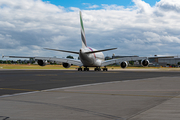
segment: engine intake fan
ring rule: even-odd
[[[125,61],[120,64],[121,68],[126,68],[128,65],[129,64]]]
[[[41,60],[36,61],[38,62],[38,65],[43,66],[45,66],[47,63],[47,61]]]
[[[62,64],[64,68],[68,68],[71,67],[71,64],[67,63],[64,63]]]
[[[142,60],[141,63],[142,66],[148,66],[149,65],[149,61],[145,59],[146,60]]]

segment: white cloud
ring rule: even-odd
[[[76,11],[80,11],[80,9],[75,7],[70,7],[71,10]]]
[[[91,9],[98,8],[100,6],[96,5],[93,5],[89,3],[81,3],[84,5],[89,7],[85,7]]]
[[[107,10],[123,10],[124,8],[124,6],[120,6],[113,4],[115,5],[102,4],[102,8],[106,9]]]
[[[147,13],[145,14],[150,13],[152,12],[152,10],[151,6],[147,3],[141,0],[133,0],[133,1],[135,4],[137,8],[138,12],[143,13]]]
[[[180,1],[176,0],[162,0],[156,4],[156,6],[163,10],[168,11],[173,11],[180,12]]]
[[[98,8],[100,6],[96,5],[93,5],[89,6],[89,8]]]
[[[1,42],[0,47],[1,49],[12,48],[16,47],[16,46],[20,45],[20,42],[16,40],[13,39],[12,36],[7,34],[5,35],[0,34],[0,44]]]
[[[116,53],[116,55],[135,55],[146,56],[156,54],[178,54],[180,42],[179,25],[180,27],[180,14],[179,10],[180,6],[180,2],[176,0],[162,0],[152,7],[147,3],[141,0],[132,0],[136,4],[127,8],[123,6],[113,5],[103,5],[99,6],[88,4],[84,4],[94,9],[93,10],[82,10],[84,24],[88,46],[91,46],[98,49],[116,47],[120,48],[118,50],[106,52],[105,55],[111,55],[112,53]],[[79,8],[72,7],[68,8],[64,8],[63,6],[56,6],[47,2],[43,2],[40,0],[0,0],[0,7],[0,54],[11,55],[24,55],[31,56],[35,55],[44,56],[66,56],[69,54],[59,52],[49,51],[42,49],[45,47],[71,50],[78,51],[81,46],[79,14],[78,14]],[[98,11],[94,8],[98,7]]]

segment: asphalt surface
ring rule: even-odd
[[[115,81],[119,81],[132,80],[149,78],[162,77],[171,77],[180,76],[180,72],[176,72],[154,71],[114,71],[102,72],[104,71],[98,72],[91,71],[87,72],[80,72],[73,70],[67,70],[69,71],[63,70],[1,70],[0,73],[0,96],[3,95],[19,93],[33,91],[44,90],[48,89],[66,87],[80,85],[86,84],[97,83]]]

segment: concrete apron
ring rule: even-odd
[[[179,120],[180,116],[180,77],[160,77],[158,78],[151,78],[147,79],[113,82],[84,85],[72,87],[60,88],[48,90],[40,91],[36,91],[20,94],[8,95],[0,96],[0,120],[50,120],[48,119],[57,120],[121,120]]]

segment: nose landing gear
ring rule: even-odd
[[[101,68],[99,67],[97,67],[93,70],[96,71],[101,71]]]
[[[96,71],[101,71],[101,69],[100,67],[97,67],[93,70]],[[102,69],[103,71],[107,71],[109,70],[105,67],[103,68]],[[89,68],[85,67],[84,70],[84,71],[89,71]],[[78,71],[83,71],[83,70],[80,66],[80,68],[78,68]]]
[[[89,68],[85,67],[84,70],[84,71],[89,71]],[[78,71],[82,71],[83,69],[80,67],[79,69],[78,67]]]
[[[85,67],[84,70],[85,71],[89,71],[89,68]]]

